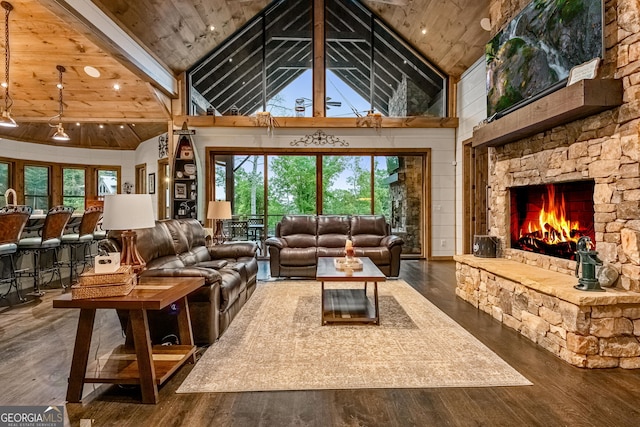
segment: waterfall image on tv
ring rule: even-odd
[[[486,44],[487,86],[487,108],[488,116],[505,114],[516,106],[552,88],[559,88],[568,76],[572,67],[603,56],[603,13],[602,0],[534,0]]]

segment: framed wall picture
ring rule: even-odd
[[[185,183],[175,183],[174,191],[174,198],[177,199],[186,199],[187,197],[187,187]]]
[[[148,194],[155,194],[155,180],[156,174],[154,173],[149,173],[148,178]]]

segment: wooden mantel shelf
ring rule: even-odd
[[[623,93],[621,80],[611,79],[595,79],[593,80],[583,80],[554,92],[534,102],[500,118],[474,131],[473,136],[473,147],[492,146],[497,146],[522,139],[557,126],[622,105]]]

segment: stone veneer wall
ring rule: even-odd
[[[420,229],[421,219],[421,202],[423,191],[422,184],[423,186],[424,172],[422,166],[422,157],[418,156],[399,156],[400,166],[398,172],[398,181],[390,185],[390,197],[394,207],[393,218],[389,219],[393,229],[393,233],[403,238],[404,242],[403,249],[404,254],[421,254],[421,237],[423,234]]]
[[[456,271],[457,283],[456,294],[460,297],[572,365],[587,368],[613,368],[640,369],[640,294],[624,291],[602,293],[578,291],[572,288],[578,279],[558,273],[543,271],[537,267],[528,266],[524,267],[519,263],[495,259],[482,259],[467,255],[458,255]]]
[[[490,177],[491,195],[488,202],[491,209],[491,223],[490,234],[499,237],[501,242],[500,254],[504,257],[566,273],[572,272],[576,266],[573,262],[541,255],[531,254],[509,248],[509,187],[591,179],[595,181],[594,199],[595,205],[595,243],[601,259],[616,268],[621,275],[617,286],[640,293],[640,0],[606,0],[605,5],[605,58],[601,65],[599,77],[622,79],[625,100],[621,107],[558,127],[513,143],[490,149]],[[490,6],[491,22],[504,23],[518,12],[529,1],[493,0]]]

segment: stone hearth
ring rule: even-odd
[[[455,256],[457,263],[457,295],[493,317],[572,365],[588,368],[608,368],[619,367],[627,369],[640,369],[640,344],[637,338],[640,334],[640,293],[613,289],[609,289],[605,292],[584,292],[573,288],[578,279],[573,276],[519,263],[515,261],[492,258],[480,258],[469,255]]]

